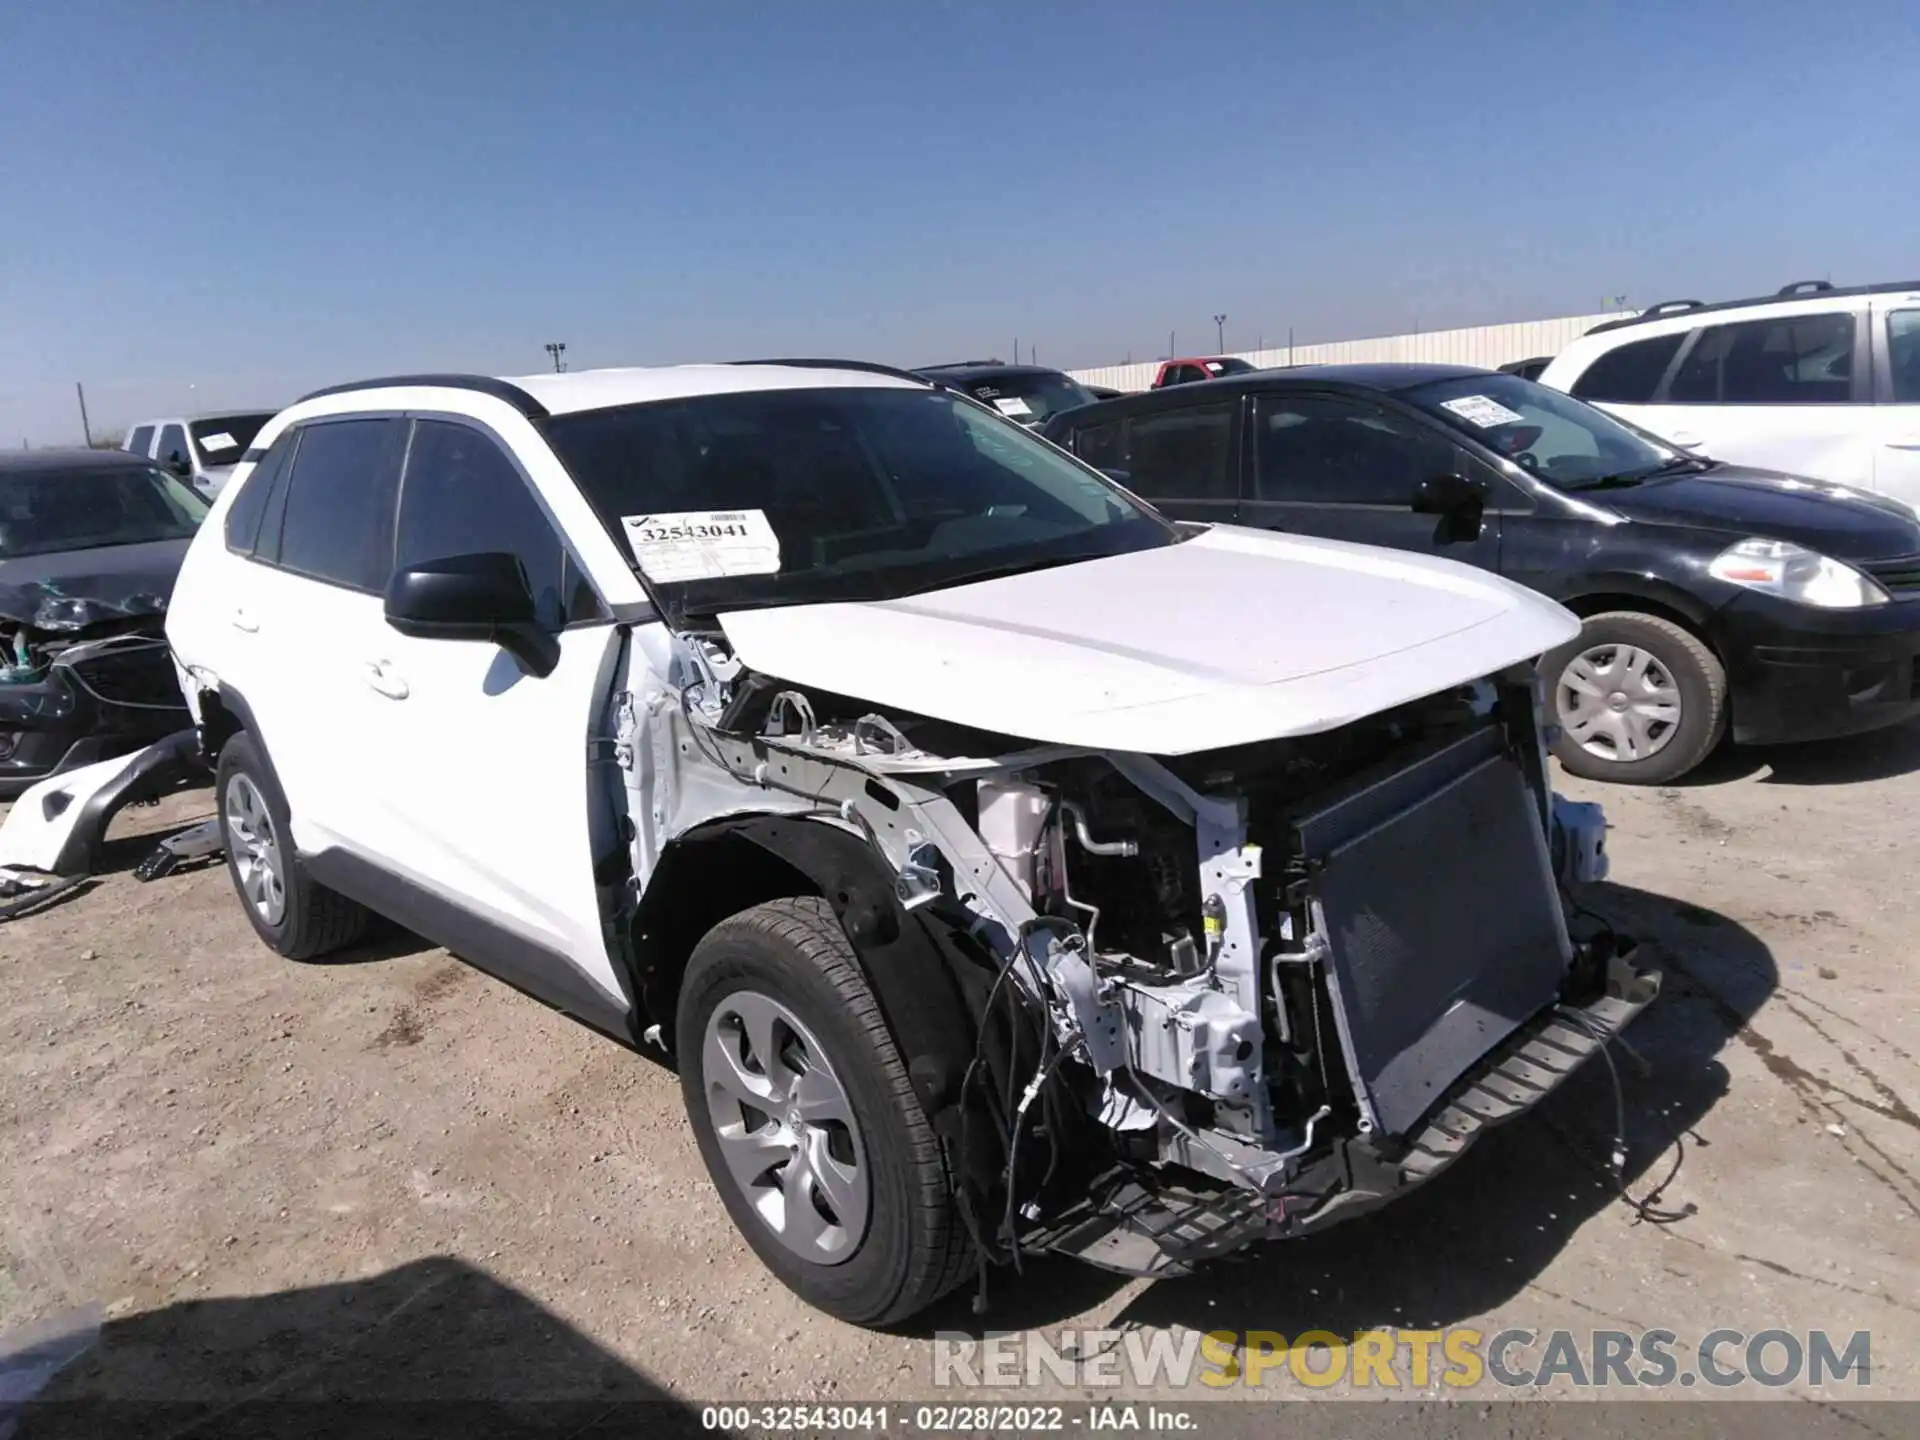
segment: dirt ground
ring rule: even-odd
[[[1920,996],[1914,862],[1920,854],[1920,728],[1840,744],[1720,757],[1680,787],[1631,791],[1561,780],[1563,791],[1608,805],[1614,876],[1590,901],[1619,925],[1657,939],[1672,965],[1667,993],[1629,1037],[1646,1068],[1622,1056],[1634,1194],[1656,1188],[1667,1223],[1637,1219],[1604,1178],[1615,1106],[1604,1068],[1593,1064],[1534,1115],[1495,1131],[1435,1184],[1375,1216],[1176,1281],[1133,1282],[1058,1260],[995,1281],[984,1321],[958,1296],[902,1334],[865,1333],[811,1312],[770,1279],[729,1227],[684,1125],[674,1076],[403,935],[388,935],[335,963],[286,964],[255,942],[221,867],[138,884],[128,872],[147,842],[116,843],[111,872],[86,894],[0,928],[0,1333],[93,1302],[104,1308],[103,1339],[59,1379],[57,1394],[183,1397],[364,1394],[893,1400],[933,1396],[932,1332],[1115,1327],[1349,1332],[1379,1326],[1672,1329],[1680,1356],[1712,1328],[1871,1331],[1874,1397],[1920,1399]],[[208,796],[193,792],[121,818],[115,836],[162,831],[205,812]],[[1268,1393],[1306,1394],[1281,1366]]]

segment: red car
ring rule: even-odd
[[[1243,358],[1215,356],[1171,359],[1162,362],[1150,388],[1154,389],[1251,372],[1256,368]]]

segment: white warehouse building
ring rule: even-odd
[[[1551,356],[1596,325],[1621,318],[1630,312],[1616,312],[1306,345],[1274,347],[1250,352],[1233,352],[1259,368],[1300,365],[1387,362],[1447,363],[1490,368],[1538,356]],[[1076,369],[1068,373],[1081,382],[1126,391],[1144,390],[1152,383],[1159,361]]]

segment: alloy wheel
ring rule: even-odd
[[[756,1215],[788,1250],[815,1264],[834,1265],[851,1258],[863,1238],[871,1200],[871,1185],[864,1145],[848,1094],[817,1038],[786,1005],[759,992],[743,990],[724,996],[707,1021],[700,1062],[710,1118],[727,1170]]]
[[[255,783],[244,773],[235,773],[228,781],[224,806],[230,858],[242,892],[264,924],[278,925],[285,913],[286,895],[283,861],[264,798]]]

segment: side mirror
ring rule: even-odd
[[[177,450],[172,450],[168,455],[164,463],[166,469],[175,475],[184,478],[190,476],[192,472],[191,463]]]
[[[1450,473],[1422,481],[1416,488],[1410,507],[1414,513],[1435,515],[1440,518],[1439,537],[1442,541],[1465,541],[1477,538],[1481,532],[1485,506],[1491,492],[1486,479]]]
[[[530,674],[541,678],[552,672],[561,656],[557,639],[535,624],[535,602],[520,561],[505,552],[485,552],[432,560],[395,571],[385,593],[385,621],[402,634],[425,639],[498,643]]]

